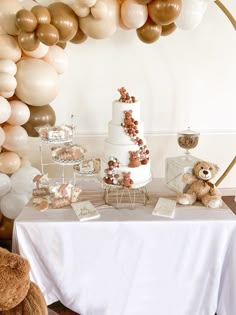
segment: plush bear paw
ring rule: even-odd
[[[218,208],[222,205],[222,201],[219,199],[212,199],[214,200],[210,200],[208,203],[208,207],[213,208]]]
[[[190,201],[188,200],[187,196],[183,195],[181,196],[180,196],[177,198],[177,202],[180,204],[185,205],[190,205]]]

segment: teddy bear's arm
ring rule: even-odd
[[[194,175],[187,173],[183,174],[183,175],[182,179],[185,184],[191,184],[197,180],[197,177]]]

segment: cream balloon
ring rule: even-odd
[[[34,6],[38,5],[36,4],[38,3],[32,0],[23,0],[22,2],[21,0],[21,5],[22,5],[24,9],[31,10]]]
[[[19,61],[21,57],[22,53],[22,52],[16,40],[12,36],[5,34],[4,35],[0,35],[0,48],[1,46],[0,53],[0,59],[9,59],[15,62]]]
[[[42,106],[51,103],[56,97],[58,93],[59,89],[59,80],[58,75],[55,69],[51,65],[44,61],[40,59],[27,59],[20,61],[17,65],[17,69],[18,69],[16,74],[17,86],[15,94],[20,99],[27,104],[37,106]]]
[[[98,0],[98,2],[101,1],[106,5],[107,9],[107,14],[105,18],[103,19],[96,19],[91,15],[84,17],[79,18],[80,26],[81,29],[86,35],[95,39],[101,39],[109,37],[115,33],[119,24],[119,10],[120,6],[119,1],[115,0]]]
[[[20,158],[17,153],[13,152],[2,152],[0,155],[0,172],[4,173],[5,174],[12,174],[19,169],[21,163]]]
[[[2,145],[5,141],[5,133],[3,129],[2,128],[1,126],[0,129],[0,146],[2,146]]]
[[[183,30],[192,30],[198,26],[200,24],[209,4],[213,0],[182,0],[182,8],[180,13],[178,17],[176,18],[175,23],[177,27]]]
[[[0,3],[0,26],[5,33],[8,34],[13,35],[17,35],[19,32],[19,30],[15,23],[16,13],[23,8],[22,7],[22,6],[18,0],[1,0]]]
[[[27,51],[23,49],[24,54],[30,57],[35,58],[41,58],[45,56],[47,54],[49,47],[41,42],[40,41],[38,48],[34,49],[36,50],[31,51]]]
[[[30,111],[28,106],[24,103],[18,100],[13,100],[9,102],[11,106],[11,114],[7,122],[8,123],[12,125],[22,125],[26,123],[29,119],[30,115]]]
[[[9,103],[4,97],[0,96],[0,124],[6,122],[9,118],[11,114],[11,107]]]
[[[28,135],[24,128],[20,126],[13,126],[9,124],[7,124],[3,126],[3,129],[5,133],[5,141],[3,145],[4,148],[10,151],[16,151],[21,149],[21,148],[26,146],[28,142]]]
[[[66,52],[60,47],[56,45],[52,46],[50,46],[48,52],[45,57],[41,58],[45,61],[54,67],[54,68],[58,74],[61,74],[65,72],[67,68],[68,64],[68,58]]]
[[[0,96],[1,96],[7,99],[10,98],[15,94],[15,90],[13,90],[9,92],[1,92],[0,90]]]
[[[83,6],[93,7],[98,1],[99,0],[77,0],[78,3]]]
[[[121,8],[121,17],[123,24],[129,28],[130,29],[135,29],[139,28],[144,25],[148,17],[148,9],[146,4],[142,4],[135,0],[126,0],[122,3]]]
[[[0,62],[0,72],[8,73],[9,74],[13,76],[16,74],[17,68],[15,62],[11,61],[13,60],[7,59],[1,59]]]
[[[108,13],[108,9],[105,3],[101,1],[98,1],[91,9],[91,14],[92,14],[94,18],[99,19],[105,19]]]
[[[89,15],[90,13],[90,8],[87,6],[83,6],[79,4],[76,2],[70,5],[70,6],[72,9],[76,14],[77,15],[79,16],[77,17],[85,17]]]
[[[10,92],[14,90],[15,90],[17,84],[16,80],[14,76],[7,73],[1,72],[0,73],[0,91],[5,92]]]

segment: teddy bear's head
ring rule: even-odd
[[[196,162],[193,169],[195,176],[196,176],[200,179],[205,180],[207,181],[212,179],[215,176],[219,169],[219,167],[215,164],[205,161],[200,161]]]
[[[20,303],[26,296],[28,292],[30,285],[30,280],[29,276],[30,266],[27,260],[19,255],[10,252],[5,249],[0,248],[0,311],[8,310],[14,307]]]

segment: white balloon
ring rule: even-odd
[[[0,96],[1,96],[7,99],[12,97],[15,93],[15,90],[13,90],[9,92],[0,92]]]
[[[0,91],[4,92],[8,92],[8,93],[16,89],[17,83],[16,79],[15,79],[14,75],[8,74],[10,73],[0,72]]]
[[[1,59],[0,62],[0,71],[6,73],[7,73],[13,76],[15,75],[17,70],[17,66],[16,66],[15,62],[10,59]]]
[[[0,197],[1,197],[8,193],[9,192],[11,187],[10,180],[9,176],[3,173],[0,173]]]
[[[22,194],[32,193],[32,191],[34,187],[33,179],[36,175],[40,174],[40,171],[37,169],[33,167],[29,166],[30,167],[23,167],[18,169],[11,177],[11,187],[18,193],[24,193]]]
[[[209,3],[214,1],[210,0],[183,0],[182,3],[182,8],[180,13],[178,17],[176,18],[175,23],[177,27],[183,30],[192,30],[198,26],[201,22],[206,10]]]
[[[9,193],[3,197],[0,202],[0,206],[2,214],[6,217],[11,219],[15,219],[17,217],[28,202],[28,198],[26,195],[22,194]]]

